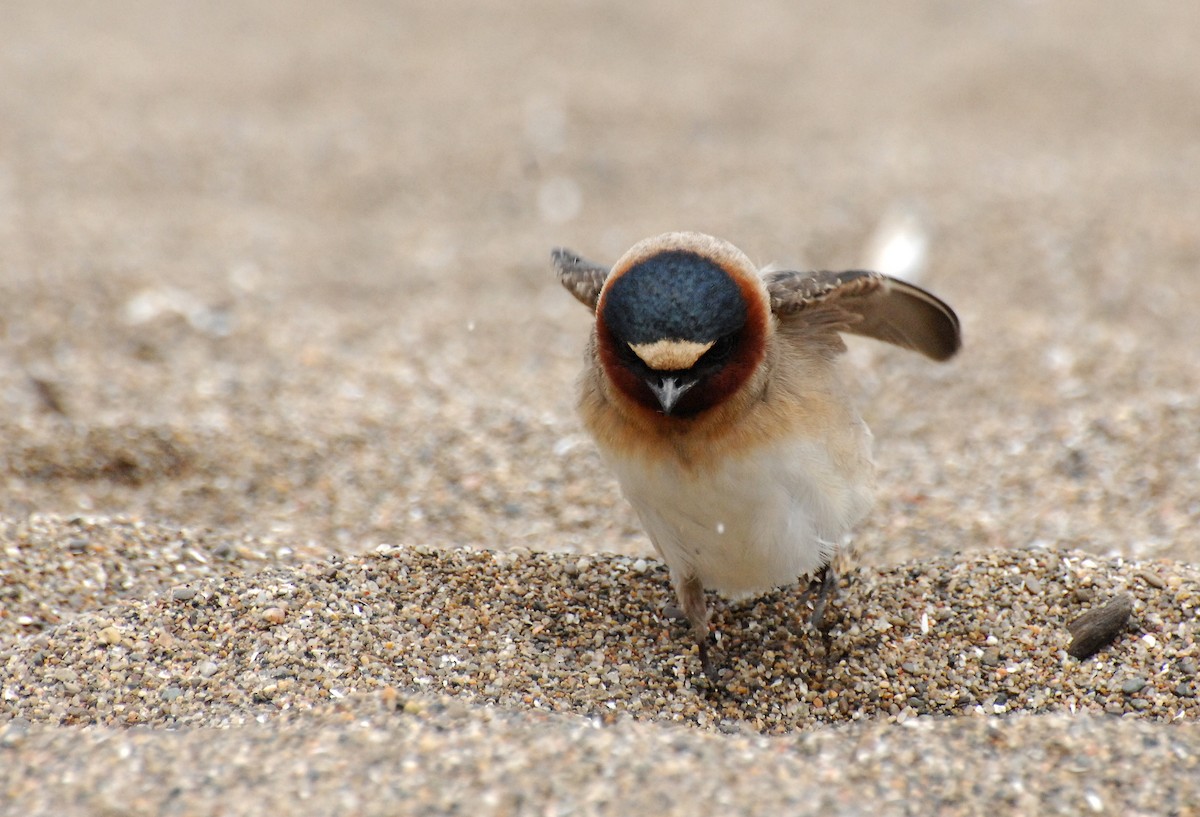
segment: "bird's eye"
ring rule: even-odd
[[[709,350],[702,356],[702,361],[707,364],[714,365],[722,364],[727,361],[732,354],[736,344],[736,334],[730,334],[719,338]]]
[[[625,364],[636,364],[642,362],[630,344],[622,342],[615,343],[617,355]]]

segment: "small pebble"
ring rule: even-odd
[[[55,668],[50,672],[51,677],[60,682],[67,683],[77,682],[78,678],[78,673],[74,670],[68,667],[60,666]]]
[[[1156,589],[1162,589],[1166,588],[1166,583],[1155,573],[1149,570],[1138,571],[1136,575],[1144,581],[1148,585]]]
[[[275,625],[283,623],[286,618],[286,613],[281,607],[269,607],[261,613],[261,619],[268,623]]]
[[[175,601],[187,601],[196,597],[198,591],[195,587],[185,586],[181,586],[172,589],[171,593],[172,597]]]
[[[1145,687],[1147,683],[1146,679],[1137,676],[1133,676],[1126,679],[1122,684],[1121,691],[1126,694],[1133,694],[1139,692]]]

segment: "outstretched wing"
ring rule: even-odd
[[[588,261],[577,254],[564,248],[555,248],[550,255],[561,284],[578,300],[595,312],[604,282],[609,273],[609,269]]]
[[[935,360],[947,360],[961,348],[961,336],[958,318],[949,306],[932,294],[912,284],[871,271],[821,272],[774,271],[764,275],[773,312],[783,319],[802,319],[805,311],[832,307],[850,318],[838,328],[843,331],[876,339],[919,352]]]

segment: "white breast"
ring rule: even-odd
[[[656,548],[676,577],[698,576],[705,587],[736,597],[763,591],[811,575],[829,562],[851,527],[869,511],[873,486],[869,431],[862,424],[861,449],[852,462],[835,462],[820,440],[796,439],[752,450],[701,473],[690,471],[677,461],[643,459],[603,452],[637,514]]]

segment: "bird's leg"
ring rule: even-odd
[[[711,661],[709,650],[710,633],[709,628],[709,615],[702,582],[696,576],[691,576],[675,583],[676,594],[684,615],[690,624],[693,634],[696,639],[703,672],[711,681],[716,679],[716,671]]]
[[[835,569],[831,562],[821,570],[818,576],[814,576],[804,594],[806,600],[813,594],[814,586],[819,580],[820,586],[813,603],[813,611],[809,621],[815,630],[821,630],[824,618],[825,609],[830,598],[835,594],[838,584],[838,577]]]

